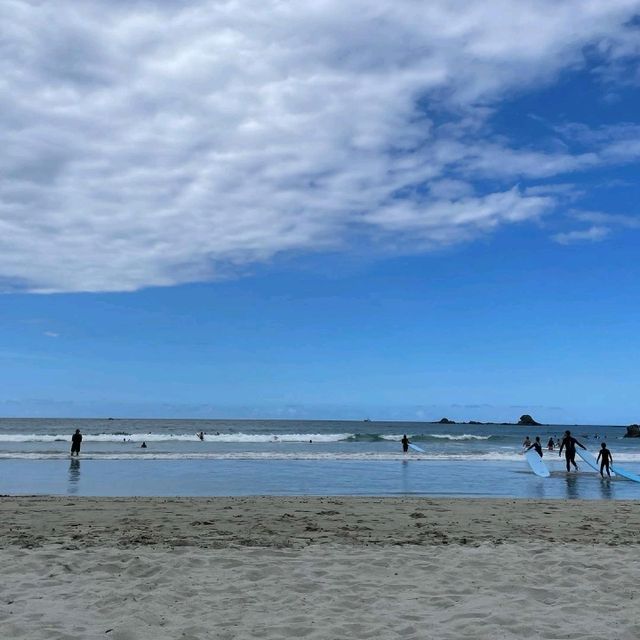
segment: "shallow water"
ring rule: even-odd
[[[618,478],[604,482],[583,463],[579,474],[567,474],[556,452],[545,452],[544,460],[553,474],[546,480],[533,475],[521,454],[524,435],[540,435],[543,442],[562,433],[566,426],[527,428],[503,425],[447,425],[419,423],[284,421],[33,420],[4,420],[0,420],[0,494],[62,494],[92,496],[136,496],[343,495],[404,495],[524,497],[537,498],[631,499],[640,497],[640,484]],[[573,427],[573,433],[595,452],[604,436],[617,462],[632,471],[640,472],[640,441],[623,438],[624,427]],[[69,460],[69,440],[75,427],[85,434],[80,459]],[[422,454],[403,454],[398,440],[405,432],[426,451]],[[194,435],[201,430],[207,433],[203,442]],[[147,449],[139,448],[142,441],[147,442]]]
[[[640,497],[640,485],[620,478],[602,480],[597,473],[584,471],[568,474],[562,470],[562,461],[551,461],[551,478],[539,478],[530,472],[525,462],[417,461],[339,461],[167,460],[5,460],[1,462],[0,491],[5,494],[62,494],[84,496],[231,496],[254,495],[348,495],[379,496],[424,495],[458,497],[568,498],[573,499],[633,499]]]

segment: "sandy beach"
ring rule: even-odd
[[[0,531],[3,578],[0,587],[0,636],[9,639],[79,639],[110,638],[115,640],[239,638],[636,638],[640,635],[638,601],[640,509],[636,503],[617,501],[577,501],[312,498],[114,499],[30,497],[3,497],[0,501]]]

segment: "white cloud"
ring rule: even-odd
[[[503,224],[535,218],[554,207],[554,197],[527,192],[512,181],[525,177],[542,178],[589,168],[601,162],[623,162],[640,154],[638,140],[593,141],[595,148],[578,153],[513,149],[504,141],[477,142],[492,108],[502,97],[553,81],[561,71],[584,64],[584,47],[600,46],[603,65],[631,55],[629,20],[640,4],[631,0],[528,0],[496,2],[384,0],[378,2],[321,0],[286,3],[268,0],[218,2],[67,0],[52,3],[6,0],[1,4],[0,113],[0,282],[34,291],[94,291],[127,290],[213,278],[284,252],[347,246],[352,233],[425,247],[468,239]],[[494,192],[479,189],[474,182],[487,176],[507,183]]]
[[[570,215],[575,219],[584,222],[600,225],[616,226],[631,229],[640,229],[640,216],[629,215],[625,214],[613,214],[596,211],[587,211],[573,210]]]
[[[48,337],[55,338],[59,337],[59,333],[58,333],[51,331],[45,331],[43,335],[47,336]]]
[[[592,226],[584,230],[576,230],[558,233],[552,236],[552,239],[557,243],[565,245],[581,242],[597,242],[602,240],[608,236],[610,232],[609,227],[599,226]]]

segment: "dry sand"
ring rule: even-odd
[[[640,504],[628,502],[317,498],[120,499],[0,497],[0,562],[0,639],[107,639],[111,640],[277,638],[339,639],[344,638],[524,638],[637,639],[640,635],[640,556]]]

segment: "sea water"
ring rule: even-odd
[[[0,419],[0,494],[70,494],[90,496],[134,496],[343,495],[381,496],[392,495],[475,496],[552,498],[638,498],[640,485],[620,478],[604,481],[577,458],[581,473],[566,474],[563,459],[554,451],[545,451],[548,439],[561,437],[567,426],[526,427],[491,424],[477,425],[394,422],[312,421],[184,420]],[[625,439],[623,427],[571,427],[572,434],[596,454],[602,440],[607,442],[617,464],[640,473],[640,440]],[[526,435],[541,438],[552,477],[543,480],[532,474],[522,454],[522,443]],[[78,427],[84,435],[80,458],[69,459],[71,434]],[[405,433],[426,452],[403,454],[400,440]]]

